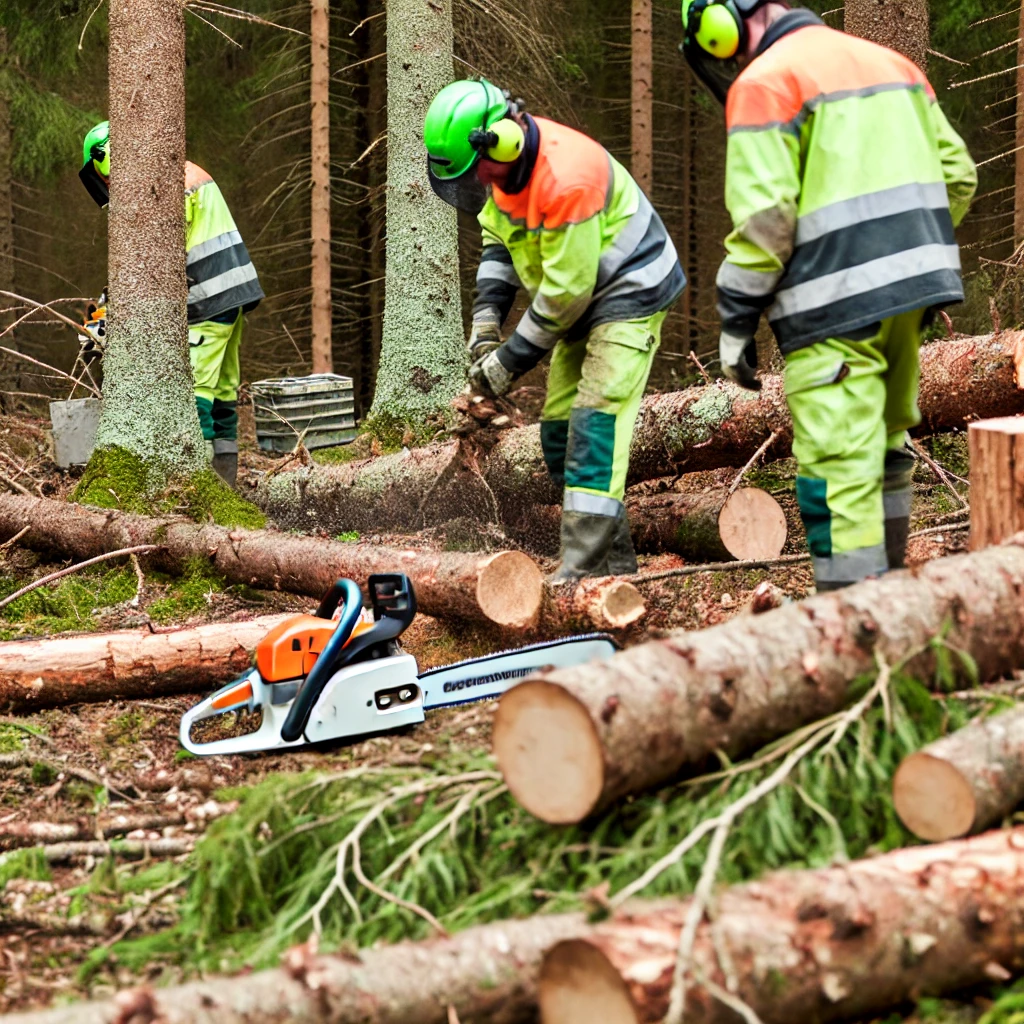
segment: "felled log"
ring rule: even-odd
[[[907,668],[921,679],[933,679],[935,666],[930,640],[951,623],[948,642],[972,655],[983,679],[992,679],[1024,663],[1024,535],[1003,546],[934,561],[913,573],[903,571],[752,616],[744,616],[700,632],[680,632],[631,648],[602,663],[542,673],[524,681],[503,696],[494,722],[493,749],[512,793],[533,815],[552,823],[577,822],[620,797],[663,783],[721,749],[733,757],[844,707],[851,679],[877,670],[878,657],[892,664],[918,651]]]
[[[536,978],[543,953],[556,942],[583,933],[588,927],[582,915],[559,915],[504,922],[471,929],[453,937],[361,951],[359,955],[317,956],[302,947],[289,953],[282,968],[223,979],[214,979],[155,990],[139,989],[122,993],[118,1000],[73,1004],[44,1011],[7,1015],[8,1024],[125,1024],[130,1020],[158,1021],[162,1024],[367,1024],[449,1024],[454,1018],[467,1023],[486,1020],[492,1024],[525,1024],[536,1020]]]
[[[983,982],[1006,979],[1024,965],[1024,948],[1019,941],[1024,922],[1024,828],[940,846],[912,848],[831,869],[775,873],[755,883],[727,888],[716,898],[714,922],[699,925],[691,962],[696,980],[687,984],[686,1024],[732,1024],[741,1018],[701,981],[707,978],[720,993],[727,990],[726,963],[738,997],[765,1024],[868,1019],[900,1003],[926,995],[938,995]],[[633,907],[627,913],[596,926],[590,934],[560,941],[544,957],[539,984],[541,1024],[647,1024],[662,1020],[667,1012],[680,937],[689,902]]]
[[[970,549],[975,550],[1001,542],[1024,528],[1024,417],[1003,417],[969,424],[970,488],[971,501],[970,518]]]
[[[551,634],[565,632],[573,629],[622,630],[641,620],[646,615],[646,604],[639,590],[631,583],[612,577],[602,577],[548,588],[543,611],[544,632]]]
[[[109,842],[97,840],[60,842],[39,847],[47,863],[65,863],[110,857],[119,859],[132,860],[181,856],[190,853],[194,847],[194,838],[161,838],[153,840],[113,840]]]
[[[893,778],[893,805],[906,827],[921,839],[938,841],[960,837],[993,825],[1012,812],[1024,799],[1024,710],[1023,706],[991,717],[977,719],[965,727],[906,757]]]
[[[130,545],[145,543],[159,544],[162,549],[145,558],[148,564],[179,574],[195,556],[207,557],[213,569],[230,582],[320,597],[341,575],[352,579],[365,589],[368,577],[374,573],[404,572],[412,580],[420,609],[427,614],[524,629],[535,622],[543,596],[543,578],[537,565],[522,552],[506,551],[488,555],[398,549],[259,530],[229,529],[179,518],[138,516],[112,511],[102,511],[46,499],[0,493],[0,537],[7,540],[26,526],[30,527],[19,543],[61,555],[85,558]]]
[[[252,654],[261,639],[286,616],[274,615],[243,622],[220,623],[153,634],[147,628],[108,633],[0,643],[0,709],[27,712],[43,708],[120,699],[135,699],[212,690],[250,668]]]

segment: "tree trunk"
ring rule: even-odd
[[[1018,31],[1016,86],[1016,136],[1014,206],[1014,245],[1019,247],[1024,241],[1024,0],[1022,0]]]
[[[780,555],[787,539],[787,526],[785,516],[779,503],[762,489],[746,487],[732,492],[726,487],[693,494],[668,493],[628,499],[626,503],[635,547],[644,552],[673,552],[695,561],[774,559]]]
[[[16,292],[15,283],[13,226],[14,214],[12,187],[12,133],[9,100],[6,77],[10,72],[8,68],[8,48],[6,30],[0,26],[0,291]]]
[[[529,1024],[536,1020],[536,979],[543,953],[554,943],[589,931],[583,915],[542,916],[473,928],[453,937],[365,950],[358,955],[317,956],[300,946],[285,955],[285,967],[232,978],[208,980],[165,989],[140,989],[122,995],[120,1002],[80,1003],[40,1012],[9,1015],[7,1024],[113,1024],[130,1018],[119,1005],[140,1005],[141,1013],[132,1019],[160,1020],[161,1024],[363,1024],[372,1018],[373,1024],[450,1024],[454,1020],[500,1024]]]
[[[765,1024],[869,1019],[898,1004],[1005,977],[1024,966],[1024,949],[1018,940],[1024,927],[1024,828],[940,846],[903,850],[835,868],[773,874],[757,882],[725,889],[715,901],[714,921],[699,925],[691,963],[696,980],[687,985],[686,1024],[732,1024],[741,1018],[708,991],[707,978],[723,992],[732,980],[735,994]],[[647,1024],[662,1020],[668,1008],[678,947],[689,901],[630,907],[625,914],[596,926],[589,935],[560,941],[544,957],[538,988],[542,1024]]]
[[[372,416],[401,421],[420,422],[433,413],[447,416],[449,403],[463,387],[466,356],[461,309],[456,211],[434,196],[427,177],[427,162],[422,140],[422,125],[429,105],[435,94],[452,80],[453,30],[451,0],[395,0],[387,5],[388,128],[387,239],[384,326]]]
[[[99,634],[0,643],[0,710],[24,713],[44,708],[113,700],[137,699],[181,693],[208,692],[249,669],[253,651],[266,634],[288,616],[274,615],[243,622],[204,625],[196,628],[153,633],[146,629]]]
[[[646,614],[646,605],[640,592],[633,584],[611,577],[581,580],[578,584],[553,587],[548,591],[543,614],[544,632],[548,634],[566,633],[574,629],[622,630],[640,621]]]
[[[311,117],[311,288],[312,339],[311,348],[313,373],[329,373],[333,371],[332,344],[331,204],[330,164],[330,112],[329,101],[330,63],[329,0],[310,0],[310,48],[311,60],[310,83]]]
[[[957,838],[992,826],[1011,813],[1024,799],[1024,705],[991,717],[977,719],[964,728],[905,758],[893,779],[894,806],[906,827],[921,839],[936,841]]]
[[[970,522],[970,548],[974,550],[1002,542],[1024,528],[1024,419],[1017,417],[1004,417],[970,424],[969,433],[970,493],[971,497]]]
[[[229,582],[320,597],[340,577],[351,578],[365,590],[370,574],[403,572],[412,580],[420,610],[429,615],[455,618],[524,630],[535,625],[543,597],[543,579],[535,563],[522,552],[506,551],[490,555],[393,549],[371,544],[351,544],[312,537],[202,525],[184,519],[148,517],[98,511],[47,499],[0,494],[0,537],[10,538],[28,524],[29,532],[19,541],[26,546],[80,559],[142,543],[161,544],[161,549],[144,558],[160,569],[179,574],[195,556],[208,558],[212,568]]]
[[[104,449],[121,448],[142,460],[149,489],[157,489],[173,476],[188,476],[205,467],[205,450],[195,406],[187,343],[184,213],[185,109],[184,71],[185,57],[184,11],[180,0],[111,0],[109,15],[109,96],[112,163],[109,215],[109,333],[104,365],[104,402],[92,465],[100,465]]]
[[[600,664],[539,674],[504,694],[494,722],[494,751],[512,794],[535,816],[552,823],[577,822],[626,795],[661,784],[722,749],[731,758],[843,708],[848,699],[850,681],[876,670],[879,656],[892,665],[922,647],[906,670],[920,679],[934,678],[934,652],[928,642],[950,625],[948,643],[973,655],[982,679],[991,679],[1024,664],[1024,606],[1018,597],[1024,585],[1024,540],[933,562],[914,572],[900,572],[753,616],[744,616],[700,632],[681,631],[627,650]]]
[[[913,61],[926,73],[929,44],[929,19],[928,0],[846,0],[844,31],[898,51]]]
[[[653,178],[653,19],[652,0],[632,0],[631,27],[632,42],[631,49],[631,92],[632,110],[631,133],[631,175],[648,197],[652,194]]]

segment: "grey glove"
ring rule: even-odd
[[[473,322],[467,346],[472,361],[475,362],[498,349],[502,343],[502,338],[499,325],[496,320],[488,319]]]
[[[723,332],[720,336],[719,351],[722,370],[727,377],[746,389],[753,391],[761,391],[762,383],[756,376],[757,360],[756,341],[752,338],[739,337]]]
[[[471,386],[476,393],[489,397],[496,398],[505,395],[510,389],[515,378],[511,371],[505,368],[498,358],[497,350],[491,350],[474,362],[469,369],[468,378]]]

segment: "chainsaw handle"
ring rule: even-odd
[[[287,717],[281,729],[281,738],[290,743],[301,738],[310,714],[332,673],[337,659],[349,638],[362,610],[363,604],[363,595],[357,584],[347,579],[339,579],[325,596],[317,613],[320,618],[330,618],[343,595],[345,602],[338,626],[330,636],[311,670],[303,682],[293,701]],[[333,603],[327,615],[321,614],[332,599]]]
[[[330,620],[344,597],[347,601],[348,593],[347,587],[356,586],[351,580],[340,578],[325,592],[315,613],[317,618]],[[360,592],[360,609],[363,596]]]

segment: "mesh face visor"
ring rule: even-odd
[[[80,179],[95,202],[102,208],[109,204],[109,189],[107,181],[102,177],[96,169],[94,162],[90,160],[79,172]]]
[[[475,165],[457,178],[441,178],[436,175],[428,157],[428,175],[431,186],[436,195],[446,203],[465,212],[477,215],[484,209],[488,196],[488,189],[477,177]]]
[[[698,78],[716,100],[724,106],[728,90],[739,75],[740,67],[734,58],[725,60],[715,57],[703,50],[692,36],[688,35],[680,48],[688,64]]]

